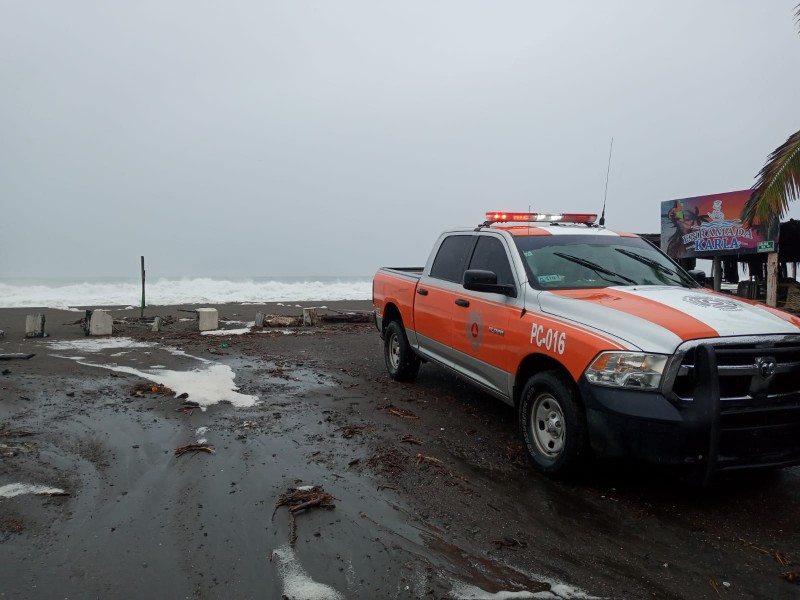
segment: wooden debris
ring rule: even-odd
[[[406,434],[402,435],[399,441],[404,443],[408,443],[418,445],[422,445],[424,444],[420,441],[415,439],[410,435],[412,434]]]
[[[507,537],[503,537],[502,539],[492,540],[491,543],[495,544],[498,550],[504,548],[509,548],[515,550],[519,548],[526,548],[528,544],[515,538]]]
[[[791,572],[786,572],[781,574],[781,578],[782,577],[791,583],[800,584],[800,571],[793,571]]]
[[[718,582],[713,578],[712,578],[710,579],[709,580],[709,584],[714,591],[719,595],[720,594]]]
[[[429,456],[424,455],[421,453],[417,453],[416,458],[417,465],[419,465],[421,462],[426,461],[436,463],[441,463],[443,462],[439,459]]]
[[[211,454],[215,454],[215,450],[214,447],[206,444],[187,444],[187,445],[179,447],[175,449],[175,456],[181,456],[188,452],[198,453],[196,452],[205,452]]]
[[[790,561],[788,559],[785,554],[779,551],[775,551],[774,557],[776,561],[779,565],[784,566],[788,566]]]
[[[27,360],[35,356],[35,354],[19,353],[5,353],[0,355],[0,360],[6,361],[11,360]]]
[[[0,437],[14,437],[16,438],[21,437],[25,437],[34,435],[36,433],[22,430],[15,431],[13,430],[0,430]]]
[[[294,546],[297,539],[297,528],[294,516],[298,512],[313,508],[334,509],[335,505],[333,502],[336,498],[323,490],[319,485],[299,488],[289,488],[277,501],[272,516],[273,520],[278,508],[285,506],[289,508],[290,526],[290,532],[289,539],[290,545]]]
[[[385,405],[381,405],[376,408],[383,410],[393,415],[401,418],[412,419],[420,419],[420,417],[414,414],[412,411],[398,407],[397,407],[392,404]]]

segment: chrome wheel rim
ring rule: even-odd
[[[389,342],[389,360],[391,367],[395,370],[399,368],[400,364],[400,346],[398,338],[396,335],[391,335]]]
[[[546,392],[540,394],[535,401],[531,412],[530,425],[532,436],[539,452],[547,457],[554,458],[558,456],[563,449],[566,438],[566,428],[562,408],[554,396]]]

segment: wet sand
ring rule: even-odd
[[[172,316],[176,321],[157,334],[135,324],[118,324],[111,339],[88,339],[74,322],[81,313],[43,309],[0,309],[0,352],[36,352],[32,360],[0,363],[0,422],[0,448],[0,487],[21,482],[63,489],[69,496],[20,495],[0,501],[0,597],[9,598],[423,598],[481,598],[505,591],[517,598],[717,598],[712,579],[723,596],[734,598],[797,598],[798,588],[779,576],[800,567],[778,565],[775,551],[800,561],[800,469],[789,469],[771,477],[754,475],[725,479],[706,492],[690,488],[673,474],[636,466],[603,463],[579,481],[551,482],[532,471],[523,460],[514,411],[432,365],[424,365],[414,384],[393,383],[385,373],[381,341],[372,324],[327,325],[316,328],[285,328],[242,335],[203,336],[196,332],[187,307],[148,307],[146,315]],[[219,305],[222,328],[243,329],[257,311],[298,316],[298,305],[369,310],[369,302]],[[297,541],[293,547],[287,508],[274,509],[277,499],[291,486],[319,485],[336,498],[333,510],[311,509],[296,515]],[[218,384],[223,398],[231,375],[237,391],[218,404],[210,391],[206,409],[181,409],[181,399],[150,393],[133,395],[136,385],[158,383],[160,373],[195,397]],[[24,315],[46,313],[48,339],[24,340]],[[202,440],[217,451],[175,457],[174,448]],[[114,310],[114,319],[138,316],[138,310]]]

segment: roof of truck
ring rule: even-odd
[[[624,232],[617,232],[598,227],[587,227],[586,225],[574,224],[560,224],[542,223],[544,224],[518,225],[492,225],[486,229],[506,231],[515,236],[567,235],[595,235],[629,237],[640,237],[635,234]]]

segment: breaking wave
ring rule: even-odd
[[[307,279],[218,279],[206,278],[174,279],[162,278],[146,283],[146,301],[148,306],[190,304],[256,303],[290,301],[370,300],[372,292],[370,278]],[[104,306],[139,306],[141,299],[141,282],[121,281],[48,282],[40,283],[0,281],[0,308],[21,307],[39,307],[60,308]]]

